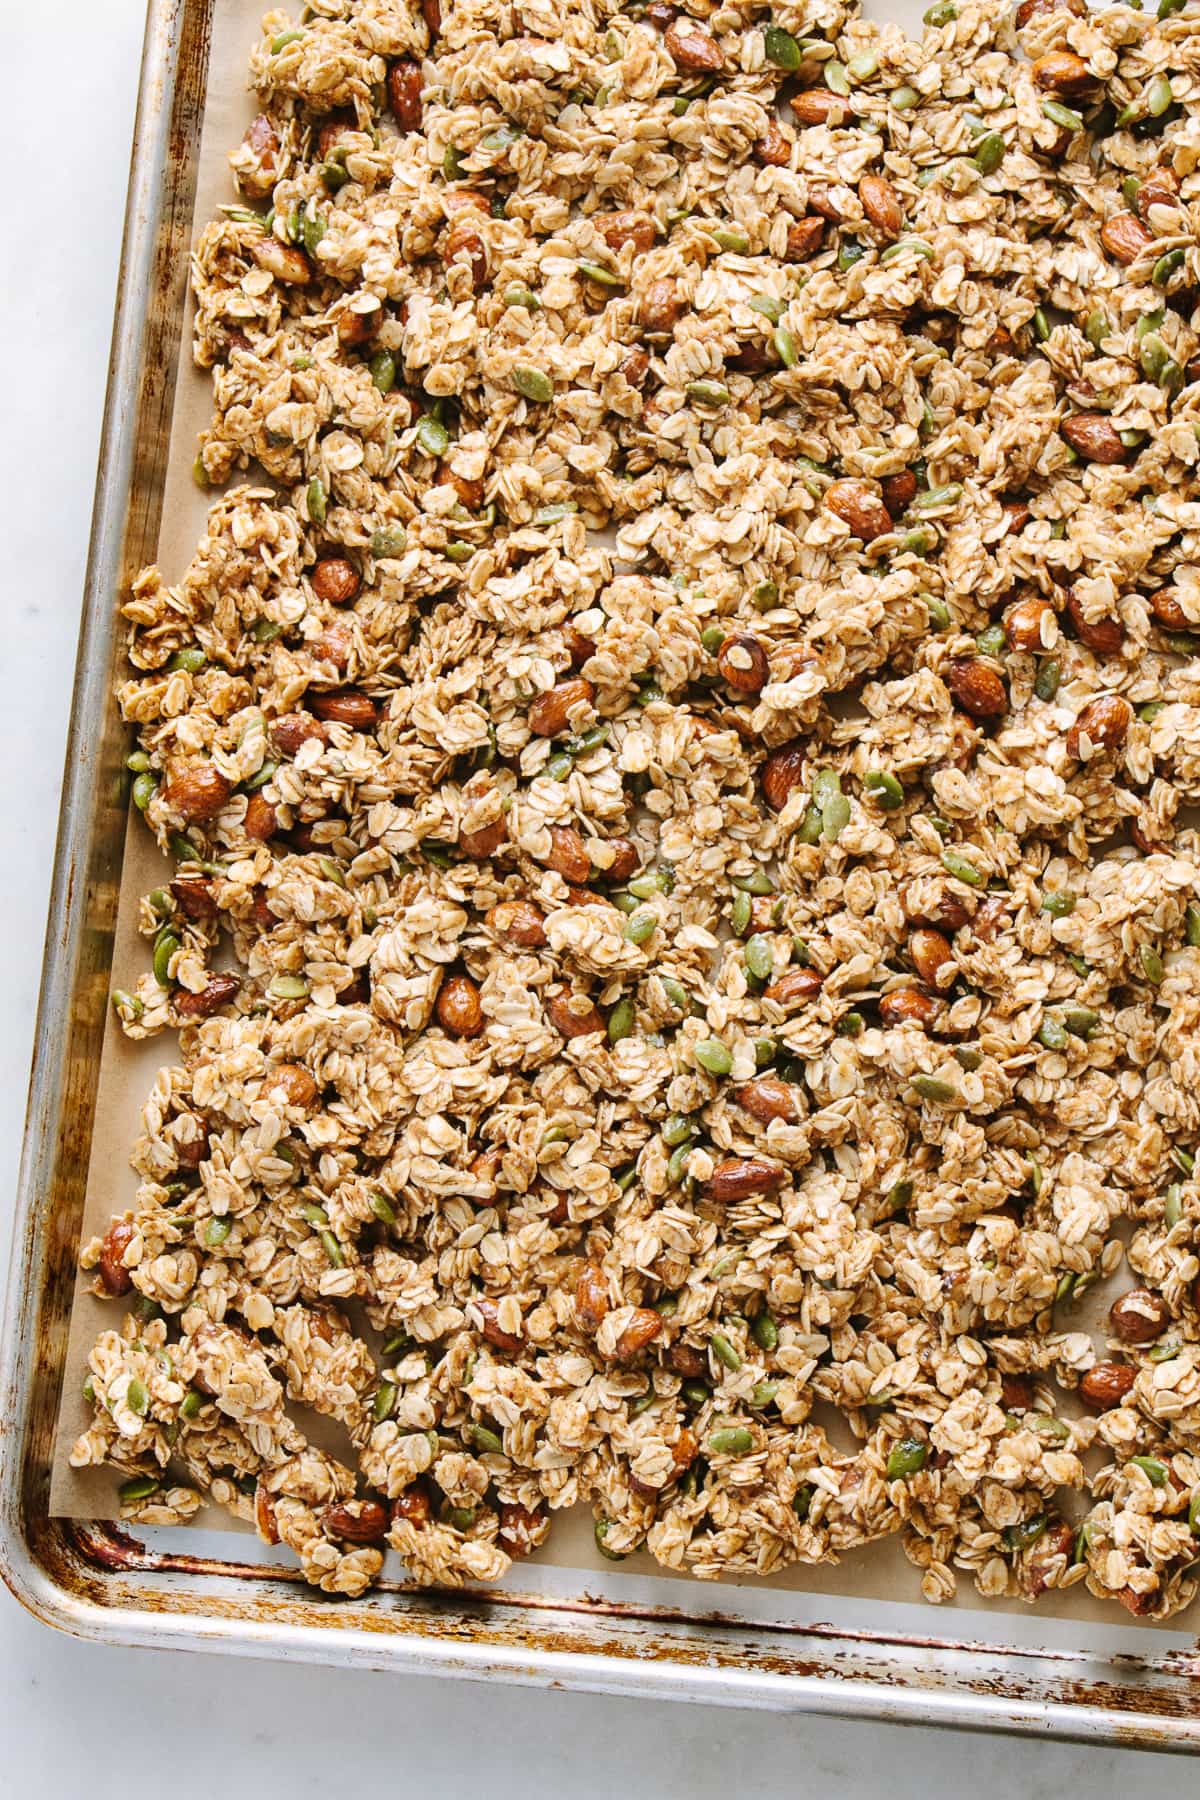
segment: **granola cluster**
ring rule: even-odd
[[[140,907],[154,967],[115,999],[129,1035],[182,1031],[145,1107],[136,1206],[83,1252],[98,1289],[131,1308],[91,1353],[92,1420],[73,1461],[116,1465],[130,1518],[183,1521],[209,1499],[287,1544],[324,1589],[361,1593],[391,1545],[421,1581],[491,1581],[544,1539],[556,1509],[586,1503],[605,1557],[645,1548],[670,1570],[767,1574],[897,1533],[935,1602],[967,1571],[982,1594],[1032,1597],[1075,1582],[1160,1619],[1192,1600],[1200,1518],[1200,1051],[1200,842],[1184,811],[1200,799],[1200,39],[1195,0],[1090,12],[1075,0],[936,0],[918,42],[836,0],[551,5],[544,0],[311,0],[299,22],[271,14],[250,64],[260,112],[231,161],[241,197],[203,230],[194,256],[195,352],[214,389],[196,472],[220,493],[182,580],[144,571],[129,597],[134,798],[178,872]],[[1089,1287],[1121,1272],[1120,1294],[1097,1343],[1071,1309]],[[334,1451],[310,1442],[288,1406],[323,1416]]]

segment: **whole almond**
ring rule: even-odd
[[[646,252],[653,246],[657,235],[654,220],[645,214],[630,210],[595,216],[594,222],[600,235],[611,249],[618,250],[627,244],[632,244],[639,254]]]
[[[587,996],[567,993],[560,993],[549,1000],[547,1010],[552,1025],[566,1040],[604,1031],[605,1025],[603,1017]]]
[[[1151,596],[1148,603],[1154,619],[1165,629],[1172,632],[1187,632],[1193,630],[1193,623],[1188,617],[1174,589],[1167,587],[1159,590]]]
[[[169,890],[177,908],[186,918],[199,922],[207,922],[215,918],[217,910],[212,878],[198,875],[179,877],[172,881]]]
[[[1076,453],[1085,460],[1107,465],[1122,463],[1127,459],[1128,452],[1116,429],[1105,414],[1096,412],[1080,412],[1063,419],[1059,427],[1060,434]]]
[[[297,712],[283,715],[272,722],[269,728],[272,740],[279,751],[288,756],[295,756],[302,744],[314,739],[324,745],[329,742],[329,734],[324,725],[310,714],[305,712]]]
[[[769,663],[767,653],[760,640],[751,633],[739,632],[727,636],[717,652],[717,664],[722,677],[731,688],[740,693],[757,694],[766,685],[769,678]]]
[[[582,677],[575,677],[558,683],[555,687],[538,695],[531,705],[527,717],[530,730],[536,735],[550,737],[557,735],[568,727],[570,712],[591,702],[595,693],[594,684]]]
[[[256,160],[237,169],[237,183],[245,193],[257,197],[264,197],[270,193],[279,177],[279,138],[269,118],[260,112],[254,119],[244,135],[243,144]]]
[[[473,291],[479,294],[486,285],[489,267],[486,247],[483,237],[467,211],[456,215],[442,241],[441,254],[444,266],[448,269],[456,263],[465,262],[470,269]]]
[[[377,1542],[385,1536],[389,1518],[383,1506],[372,1500],[351,1500],[326,1507],[322,1515],[322,1525],[327,1534],[342,1541],[363,1545]]]
[[[753,152],[756,160],[764,166],[786,166],[790,161],[791,143],[776,120],[772,117],[762,138],[756,141]]]
[[[474,1299],[474,1304],[481,1317],[481,1333],[485,1340],[494,1347],[512,1354],[519,1353],[523,1344],[523,1337],[506,1331],[499,1323],[499,1302],[487,1296]]]
[[[954,966],[954,954],[948,939],[939,931],[925,926],[913,931],[909,939],[909,953],[916,971],[923,981],[933,987],[939,986],[943,971]]]
[[[373,338],[382,322],[382,311],[377,308],[369,313],[362,313],[348,309],[339,315],[337,328],[338,342],[347,348],[359,348]]]
[[[1069,589],[1066,598],[1067,610],[1080,641],[1095,654],[1105,656],[1119,655],[1124,641],[1124,630],[1119,620],[1108,618],[1090,620],[1085,616],[1082,601],[1074,589]]]
[[[309,702],[313,711],[319,719],[331,723],[340,723],[354,730],[365,732],[374,728],[378,720],[375,702],[360,690],[347,688],[309,696]]]
[[[1114,215],[1105,222],[1100,233],[1101,243],[1108,254],[1123,264],[1132,264],[1154,240],[1153,235],[1134,213],[1126,211]]]
[[[664,278],[652,281],[645,290],[639,304],[639,317],[644,330],[651,334],[658,335],[671,332],[684,311],[684,302],[676,282],[671,279]]]
[[[263,1084],[263,1091],[271,1099],[283,1105],[303,1111],[309,1111],[316,1102],[319,1091],[316,1081],[308,1070],[301,1064],[285,1062],[268,1071]]]
[[[254,841],[267,842],[276,834],[278,823],[276,809],[259,791],[249,796],[242,826],[246,837]]]
[[[201,1114],[185,1113],[179,1116],[181,1120],[187,1120],[192,1134],[184,1141],[175,1140],[176,1161],[179,1167],[195,1169],[207,1158],[209,1146],[209,1129],[207,1121]]]
[[[664,44],[677,68],[696,73],[709,74],[720,72],[724,66],[724,56],[716,40],[705,30],[690,20],[677,18],[666,30]]]
[[[1000,1403],[1006,1412],[1017,1413],[1029,1410],[1034,1406],[1034,1387],[1031,1378],[1027,1374],[1013,1373],[1003,1373],[1001,1377],[1001,1396]]]
[[[251,248],[250,254],[257,266],[285,285],[305,286],[311,279],[311,267],[305,254],[297,248],[283,244],[278,238],[270,235],[257,239]]]
[[[330,663],[340,672],[346,668],[354,648],[354,631],[347,619],[336,617],[327,622],[317,637],[310,641],[309,648],[316,661]]]
[[[882,997],[879,1002],[880,1021],[887,1026],[897,1026],[912,1022],[927,1026],[936,1017],[938,1009],[937,1004],[929,995],[917,988],[904,988],[892,992]]]
[[[176,1014],[183,1019],[207,1018],[213,1015],[237,996],[241,985],[237,977],[229,974],[217,974],[211,976],[203,990],[195,992],[180,988],[175,990],[173,1001]]]
[[[717,1203],[726,1204],[754,1196],[772,1192],[784,1180],[784,1169],[761,1157],[726,1157],[717,1163],[701,1191],[704,1198]]]
[[[543,1512],[529,1509],[515,1502],[501,1500],[497,1507],[497,1540],[504,1551],[516,1561],[530,1554],[546,1536],[547,1518]]]
[[[607,1280],[602,1271],[596,1264],[587,1263],[576,1281],[574,1292],[574,1310],[580,1329],[593,1336],[608,1313],[610,1306]]]
[[[956,704],[973,718],[982,719],[1002,716],[1008,709],[1008,697],[1003,678],[991,664],[978,658],[961,658],[949,662],[944,669],[944,680]]]
[[[131,1274],[123,1259],[136,1233],[136,1227],[129,1220],[114,1220],[103,1238],[99,1255],[98,1267],[102,1283],[108,1294],[115,1297],[128,1293],[133,1286]]]
[[[790,1083],[774,1077],[760,1076],[734,1090],[732,1096],[736,1104],[762,1124],[768,1124],[775,1120],[796,1121],[799,1111],[795,1089]]]
[[[1126,1343],[1140,1345],[1151,1343],[1159,1336],[1169,1320],[1169,1311],[1165,1302],[1160,1296],[1145,1288],[1138,1288],[1127,1291],[1114,1302],[1109,1313],[1109,1322],[1114,1334]]]
[[[799,1005],[812,1000],[820,993],[823,983],[822,978],[816,970],[801,966],[787,971],[763,990],[763,998],[784,1009]]]
[[[837,224],[842,223],[846,215],[842,207],[834,197],[831,187],[825,182],[810,182],[808,192],[808,204],[812,211],[828,221]]]
[[[474,831],[460,831],[458,842],[462,854],[473,860],[485,860],[493,855],[508,842],[507,820],[502,816],[496,820]]]
[[[361,585],[361,579],[356,568],[347,558],[339,556],[326,556],[318,559],[311,572],[310,579],[313,590],[319,599],[330,604],[343,605],[351,603],[358,595]]]
[[[1132,1389],[1137,1379],[1137,1370],[1129,1365],[1112,1362],[1105,1362],[1097,1364],[1082,1377],[1079,1388],[1080,1398],[1091,1408],[1098,1411],[1108,1410],[1119,1405]]]
[[[485,484],[483,478],[467,478],[450,471],[447,476],[448,482],[453,488],[461,504],[470,512],[477,512],[482,508],[485,494]]]
[[[514,899],[498,903],[487,913],[487,924],[497,935],[522,947],[540,947],[546,943],[544,915],[531,901]]]
[[[1094,750],[1118,748],[1123,742],[1133,719],[1133,709],[1124,698],[1117,696],[1103,696],[1085,705],[1067,732],[1066,744],[1069,755],[1080,759],[1083,740],[1085,736]]]
[[[407,1488],[391,1501],[390,1516],[393,1524],[402,1521],[419,1530],[428,1527],[432,1518],[432,1508],[428,1493],[424,1488],[414,1485]]]
[[[618,370],[631,387],[640,388],[646,379],[650,366],[650,358],[648,352],[640,348],[635,348],[627,353],[620,364]]]
[[[221,813],[232,792],[232,784],[213,764],[204,762],[186,766],[180,766],[171,771],[163,790],[164,798],[169,806],[180,813],[186,821],[206,822]]]
[[[666,1365],[675,1373],[689,1379],[703,1377],[709,1369],[706,1354],[695,1346],[680,1341],[671,1346],[665,1354]]]
[[[1044,90],[1063,97],[1085,97],[1097,84],[1085,60],[1070,51],[1053,51],[1038,58],[1031,67],[1035,83]]]
[[[884,235],[890,238],[897,236],[903,224],[903,210],[895,188],[884,176],[868,173],[861,178],[858,188],[859,199],[868,220]]]
[[[1135,207],[1139,218],[1145,221],[1153,206],[1178,206],[1180,181],[1172,167],[1165,165],[1153,170],[1142,183],[1136,194]]]
[[[1054,640],[1054,609],[1043,596],[1031,594],[1013,604],[1004,614],[1004,628],[1007,642],[1012,649],[1030,652],[1046,649]]]
[[[613,1359],[624,1366],[636,1359],[646,1347],[660,1335],[665,1321],[657,1311],[647,1308],[636,1308],[619,1334],[614,1348]]]
[[[629,837],[615,836],[604,841],[612,854],[612,860],[600,871],[605,882],[620,884],[630,879],[641,866],[641,857],[636,845]]]
[[[868,543],[893,531],[893,521],[883,502],[866,482],[855,478],[842,478],[831,483],[824,496],[826,506],[847,525],[853,535]]]
[[[568,883],[579,885],[586,883],[592,875],[592,865],[580,833],[572,827],[552,826],[550,830],[551,847],[547,862],[549,868],[562,876]]]
[[[1015,535],[1021,532],[1032,519],[1032,509],[1025,502],[1017,500],[1007,500],[1002,503],[1002,510],[1005,517],[1008,535]]]
[[[830,89],[822,87],[802,90],[792,95],[790,103],[793,116],[799,124],[808,127],[824,125],[835,126],[843,122],[851,109],[849,100],[833,93]]]
[[[784,260],[791,262],[805,261],[820,249],[825,235],[826,221],[814,213],[788,223]]]
[[[473,980],[463,973],[446,978],[439,990],[434,1010],[437,1021],[450,1036],[461,1038],[473,1038],[483,1030],[484,1020],[479,987]]]
[[[803,782],[806,753],[804,745],[797,741],[780,746],[768,755],[760,770],[760,781],[766,801],[776,811],[781,810],[792,790]]]
[[[884,477],[881,481],[881,492],[883,501],[891,518],[895,519],[900,517],[912,503],[917,493],[917,480],[913,471],[906,469]]]
[[[387,86],[389,104],[398,128],[405,133],[420,130],[422,122],[422,79],[420,65],[412,59],[404,58],[393,63],[388,71]]]

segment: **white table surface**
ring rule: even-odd
[[[145,1789],[137,1767],[144,1754],[154,1786],[196,1793],[198,1731],[217,1733],[217,1760],[209,1764],[223,1800],[290,1794],[397,1792],[427,1800],[486,1793],[487,1799],[679,1796],[695,1800],[731,1793],[958,1798],[966,1785],[989,1800],[1055,1800],[1064,1792],[1104,1800],[1146,1783],[1160,1800],[1194,1794],[1195,1768],[1169,1757],[829,1721],[657,1705],[570,1694],[92,1647],[49,1632],[0,1591],[0,1794],[121,1798]],[[17,1163],[101,412],[143,15],[143,0],[61,0],[52,11],[2,0],[0,26],[8,165],[0,193],[0,342],[6,351],[0,481],[5,507],[0,585],[0,770],[0,901],[7,924],[0,936],[0,1136],[8,1194]],[[56,48],[54,77],[47,87],[37,55],[51,34]],[[58,153],[44,151],[49,116],[66,125]],[[7,1254],[7,1223],[0,1221],[0,1257]]]

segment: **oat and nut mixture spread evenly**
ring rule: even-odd
[[[418,1581],[488,1582],[545,1538],[556,1510],[584,1501],[606,1558],[644,1547],[668,1570],[762,1575],[898,1533],[932,1602],[968,1573],[981,1593],[1029,1598],[1074,1583],[1159,1619],[1193,1599],[1200,1540],[1200,839],[1185,814],[1200,798],[1200,24],[1196,0],[1087,12],[1082,0],[937,0],[917,42],[835,0],[552,5],[544,0],[314,0],[298,18],[269,14],[250,69],[260,112],[231,161],[239,192],[194,251],[196,358],[214,386],[196,477],[220,492],[180,584],[145,570],[129,598],[133,797],[177,871],[140,905],[153,968],[114,1000],[131,1037],[180,1027],[180,1050],[145,1103],[137,1201],[82,1258],[117,1308],[89,1363],[94,1418],[72,1460],[119,1468],[128,1518],[182,1522],[208,1498],[291,1548],[321,1588],[358,1595],[392,1546]],[[1122,1292],[1094,1342],[1075,1303],[1111,1275]],[[288,1406],[332,1420],[342,1456],[315,1446]]]

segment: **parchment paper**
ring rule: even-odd
[[[175,1042],[169,1032],[142,1044],[130,1044],[110,1012],[103,1051],[81,1241],[104,1232],[112,1216],[133,1206],[138,1180],[127,1159],[140,1128],[140,1109],[159,1067],[175,1058]],[[220,205],[237,199],[226,161],[256,110],[246,84],[249,49],[256,40],[266,0],[214,0],[208,97],[201,141],[192,236]],[[114,1327],[122,1314],[112,1303],[95,1298],[81,1276],[73,1310],[51,1485],[51,1514],[80,1519],[118,1518],[117,1477],[112,1469],[73,1470],[67,1461],[71,1445],[90,1422],[91,1410],[81,1395],[89,1350],[100,1332]],[[170,582],[180,578],[203,530],[208,502],[191,477],[197,434],[211,416],[210,378],[194,368],[190,352],[192,311],[190,299],[185,317],[157,561]],[[729,1603],[731,1588],[844,1596],[882,1603],[919,1601],[919,1575],[893,1538],[853,1551],[840,1566],[794,1567],[755,1583],[690,1583],[698,1612]],[[112,986],[132,988],[148,960],[148,947],[135,931],[139,896],[168,880],[174,869],[159,853],[140,816],[131,808],[115,937]],[[977,1614],[980,1637],[990,1636],[983,1619],[1004,1611],[1028,1620],[1018,1638],[1032,1646],[1054,1635],[1053,1617],[1102,1624],[1113,1649],[1133,1631],[1144,1646],[1147,1629],[1175,1639],[1189,1634],[1116,1615],[1078,1585],[1064,1593],[1042,1595],[1035,1618],[1020,1601],[993,1601]],[[614,1573],[593,1548],[590,1514],[578,1507],[571,1515],[557,1514],[549,1542],[536,1556],[549,1581],[553,1569]],[[889,18],[918,34],[923,0],[876,0],[863,8],[870,17]],[[218,1509],[208,1507],[197,1516],[197,1526],[245,1537],[245,1528]],[[635,1589],[660,1572],[649,1555],[638,1554],[620,1566]],[[961,1575],[954,1632],[967,1628],[966,1612],[980,1607],[969,1578]],[[1084,1316],[1071,1316],[1076,1329],[1099,1317],[1109,1299],[1098,1287]],[[825,1408],[821,1418],[833,1441],[852,1442],[843,1421]],[[321,1422],[296,1413],[298,1422],[319,1440]],[[930,1632],[937,1630],[933,1609],[924,1610]],[[336,1440],[328,1444],[336,1455],[348,1453]]]

